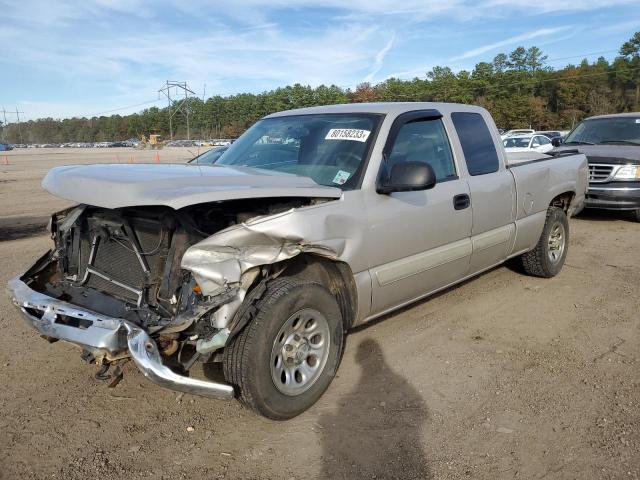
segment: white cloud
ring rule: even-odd
[[[385,57],[392,47],[395,40],[395,33],[393,33],[391,37],[385,46],[381,50],[376,53],[373,68],[365,78],[365,82],[372,82],[375,76],[382,69],[384,62]]]
[[[25,111],[33,116],[87,115],[149,100],[166,79],[186,80],[196,92],[207,83],[207,94],[231,94],[243,91],[260,91],[297,82],[314,86],[324,83],[353,86],[361,80],[378,82],[380,71],[398,71],[394,76],[422,75],[435,64],[445,64],[448,55],[440,55],[428,37],[430,30],[434,37],[455,36],[468,20],[507,18],[515,12],[528,14],[595,9],[631,3],[638,0],[539,0],[533,4],[528,0],[403,0],[352,0],[219,0],[214,3],[207,0],[55,0],[0,0],[4,23],[0,31],[0,63],[5,71],[3,81],[17,85],[31,81],[39,88],[18,95],[5,88],[0,93],[0,102],[11,104],[22,99]],[[567,27],[546,27],[479,46],[454,56],[450,61],[466,60],[499,48],[534,39],[556,39]],[[32,80],[37,77],[52,84],[47,92]],[[7,65],[12,68],[14,78],[7,80]]]
[[[537,0],[534,3],[529,0],[488,0],[483,3],[486,8],[526,9],[531,12],[548,13],[548,12],[575,11],[593,10],[612,7],[618,5],[633,4],[638,0]]]
[[[516,44],[516,43],[554,34],[565,30],[569,27],[559,27],[555,28],[545,28],[508,38],[500,41],[485,45],[469,50],[451,58],[450,61],[454,61],[476,57],[484,53],[495,50],[499,48]]]

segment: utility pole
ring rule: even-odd
[[[18,129],[20,141],[21,144],[24,143],[21,131],[21,127],[19,114],[25,112],[20,112],[18,111],[18,107],[16,107],[16,113]]]
[[[172,119],[175,114],[180,111],[184,112],[186,116],[187,130],[187,138],[189,141],[190,137],[189,121],[190,109],[188,103],[188,97],[189,93],[195,96],[196,94],[188,87],[187,82],[180,82],[167,80],[159,92],[163,93],[168,99],[169,116],[170,138],[173,141],[173,128]],[[184,93],[184,97],[177,104],[175,108],[173,108],[173,100],[171,94],[171,89],[174,88],[176,92],[176,97],[183,95],[180,90]]]
[[[204,133],[202,125],[204,125],[204,129],[206,130],[206,118],[205,109],[206,87],[206,82],[203,87],[202,106],[202,107],[201,111],[204,118],[201,120],[201,124],[200,135],[202,139],[206,139]],[[208,137],[208,132],[207,135]]]
[[[2,109],[3,117],[3,122],[2,126],[3,140],[6,141],[7,131],[6,129],[7,127],[6,113],[7,113],[4,107],[4,105]]]

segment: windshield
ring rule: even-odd
[[[229,147],[217,147],[219,148],[214,148],[194,158],[187,163],[190,163],[204,165],[210,165],[216,162],[220,157]]]
[[[349,189],[356,188],[365,166],[365,160],[373,139],[373,134],[381,116],[370,114],[311,114],[269,118],[259,121],[248,130],[215,162],[219,165],[245,166],[309,177],[319,184]]]
[[[517,138],[509,138],[504,140],[504,147],[509,148],[528,148],[531,138],[532,137],[521,137]]]
[[[565,144],[598,144],[605,143],[635,144],[640,145],[640,116],[636,117],[615,117],[587,120],[582,122],[570,133],[566,139]]]

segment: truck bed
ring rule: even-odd
[[[529,250],[535,246],[535,242],[543,228],[548,207],[557,196],[569,191],[574,192],[568,212],[568,216],[573,216],[584,208],[586,190],[588,183],[588,164],[585,154],[573,154],[557,156],[527,153],[510,154],[507,166],[514,178],[516,193],[516,201],[514,215],[517,228],[516,238],[512,254],[516,254]],[[579,173],[576,179],[576,169]]]

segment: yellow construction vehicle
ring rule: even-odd
[[[148,148],[158,150],[163,148],[164,146],[161,135],[157,134],[150,134],[148,138],[142,133],[139,138],[138,148],[143,149]]]

